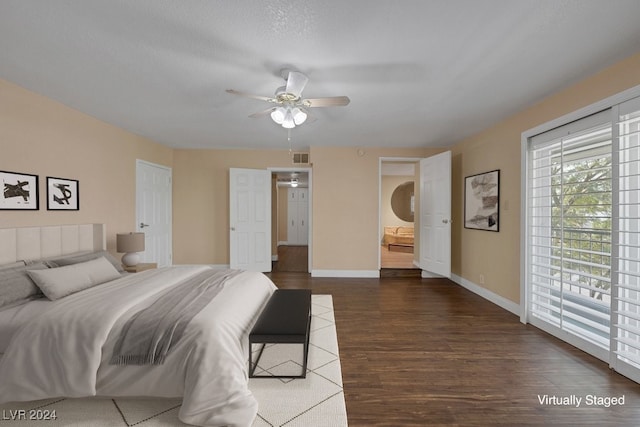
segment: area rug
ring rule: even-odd
[[[307,373],[306,379],[250,378],[249,387],[259,403],[259,412],[252,426],[257,427],[303,426],[308,427],[347,427],[347,419],[332,299],[331,295],[312,295],[312,318]],[[125,398],[96,398],[54,399],[0,405],[0,424],[14,426],[89,426],[142,427],[187,426],[177,418],[181,403],[181,399]],[[265,348],[255,375],[299,375],[301,371],[302,355],[301,345],[270,345]],[[56,419],[44,421],[11,420],[21,413],[32,411],[42,415],[55,413]]]

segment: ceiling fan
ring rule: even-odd
[[[325,107],[345,106],[350,103],[350,99],[346,96],[341,96],[317,98],[302,98],[302,93],[309,79],[306,75],[298,71],[293,71],[285,69],[280,73],[285,80],[286,84],[276,89],[274,96],[270,97],[250,94],[231,89],[225,91],[231,94],[243,96],[268,102],[276,105],[264,110],[250,115],[251,119],[270,115],[273,121],[285,128],[290,129],[305,122],[310,114],[306,110],[310,108]]]

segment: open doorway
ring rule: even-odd
[[[379,208],[380,222],[380,262],[381,276],[385,271],[398,270],[405,270],[420,271],[415,263],[416,237],[415,223],[417,203],[416,184],[419,180],[419,159],[381,159],[380,166],[380,204]]]
[[[272,213],[273,225],[272,229],[273,263],[272,271],[309,273],[310,266],[311,210],[311,176],[310,171],[303,169],[272,169],[273,190],[272,195]]]

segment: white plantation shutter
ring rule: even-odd
[[[640,99],[637,87],[632,95],[608,104],[611,108],[527,138],[525,266],[526,308],[525,320],[609,363],[616,371],[640,383]]]
[[[568,336],[571,343],[602,358],[607,358],[610,341],[611,201],[611,112],[607,110],[530,138],[528,178],[528,241],[529,251],[528,268],[529,316],[531,323],[557,335]]]
[[[640,98],[636,98],[619,105],[618,112],[618,182],[617,254],[614,290],[614,326],[612,344],[612,350],[615,354],[612,365],[615,369],[636,381],[640,381],[640,298]]]

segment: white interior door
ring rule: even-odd
[[[136,167],[136,214],[137,218],[136,231],[145,232],[145,251],[140,254],[141,262],[157,263],[159,268],[172,265],[172,169],[137,159]]]
[[[288,195],[287,228],[288,226],[287,243],[290,245],[308,245],[308,236],[309,232],[308,221],[308,188],[288,188]]]
[[[271,172],[266,170],[259,170],[230,168],[230,268],[263,272],[271,272]]]
[[[422,269],[440,276],[451,278],[451,151],[420,160],[420,247],[419,262]]]

